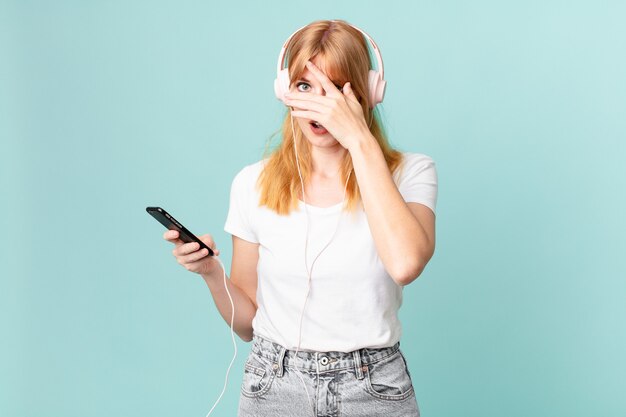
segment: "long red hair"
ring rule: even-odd
[[[366,40],[362,33],[344,21],[319,20],[310,24],[294,35],[287,48],[286,53],[291,84],[302,76],[306,68],[306,62],[318,56],[324,61],[324,68],[327,74],[336,84],[343,85],[349,81],[355,94],[362,106],[365,119],[369,121],[370,131],[380,146],[390,171],[393,173],[402,161],[402,154],[390,146],[380,122],[378,112],[370,108],[368,101],[368,75],[371,63]],[[282,127],[282,142],[270,152],[267,147],[263,156],[267,158],[264,169],[259,177],[257,185],[260,191],[260,205],[264,205],[281,215],[286,215],[298,207],[298,195],[301,190],[294,149],[294,141],[297,141],[299,160],[302,175],[305,182],[311,173],[311,146],[296,122],[292,127],[292,120],[287,110]],[[354,210],[360,200],[360,193],[355,174],[350,176],[346,191],[346,203],[344,208],[350,211]],[[353,169],[350,153],[346,153],[341,170],[342,185],[345,183]]]

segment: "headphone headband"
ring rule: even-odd
[[[381,78],[385,79],[384,78],[384,67],[382,57],[379,50],[377,45],[373,39],[366,32],[359,28],[349,23],[345,22],[346,23],[353,28],[357,30],[364,35],[366,39],[368,39],[373,48],[378,64],[377,69],[380,74]],[[285,42],[282,47],[279,55],[277,66],[277,73],[283,69],[286,51],[288,45],[293,36],[309,25],[305,25],[300,28],[291,34]],[[337,22],[337,20],[331,20],[331,22]]]

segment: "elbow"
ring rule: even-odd
[[[395,282],[400,286],[405,286],[413,282],[421,275],[434,253],[434,246],[431,246],[429,250],[425,252],[412,256],[405,256],[397,262],[393,271],[390,271],[390,275]]]
[[[243,329],[239,329],[236,333],[240,338],[242,341],[247,342],[251,342],[253,339],[253,330],[250,326],[250,328]]]
[[[242,341],[247,342],[251,342],[253,338],[251,332],[249,335],[246,331],[246,333],[238,333],[238,335]]]
[[[254,334],[254,330],[252,324],[252,322],[258,308],[255,302],[252,300],[252,305],[254,308],[254,312],[249,316],[247,320],[243,318],[238,324],[234,330],[237,335],[239,336],[242,341],[247,342],[252,342]]]
[[[401,286],[405,286],[411,283],[420,276],[423,271],[425,267],[426,263],[414,260],[410,262],[405,262],[402,264],[397,266],[390,274],[391,278],[395,281],[397,285]]]

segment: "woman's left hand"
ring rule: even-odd
[[[297,92],[290,92],[286,94],[286,104],[300,110],[292,110],[292,116],[318,121],[344,148],[350,150],[362,134],[370,132],[364,117],[362,107],[352,90],[349,81],[343,87],[343,92],[339,90],[329,78],[316,66],[309,60],[306,67],[320,82],[326,94],[322,95]]]

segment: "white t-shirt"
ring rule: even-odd
[[[343,211],[341,203],[327,208],[306,205],[310,220],[307,256],[308,268],[336,231],[332,241],[315,262],[312,272],[311,287],[302,323],[302,335],[300,350],[348,352],[363,348],[375,348],[393,346],[401,337],[401,326],[396,314],[402,302],[402,287],[397,285],[386,271],[378,255],[363,207],[359,205],[356,213]],[[306,297],[308,278],[304,253],[307,230],[307,218],[303,202],[288,215],[279,215],[265,206],[259,207],[259,194],[256,183],[266,161],[263,160],[243,168],[235,177],[232,184],[229,210],[224,230],[247,241],[259,244],[257,301],[258,309],[252,323],[254,333],[294,350],[298,344],[299,321]],[[437,198],[437,176],[434,161],[424,154],[404,153],[404,162],[394,175],[394,180],[405,201],[424,204],[434,212]]]

